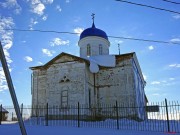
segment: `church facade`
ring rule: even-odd
[[[116,102],[126,104],[132,104],[136,107],[145,106],[147,100],[144,92],[145,82],[143,78],[142,72],[135,53],[136,52],[118,55],[110,55],[109,52],[110,43],[106,34],[103,30],[96,28],[93,21],[92,27],[86,29],[81,33],[80,38],[78,44],[80,48],[80,57],[69,54],[63,52],[45,64],[41,66],[31,67],[32,73],[32,106],[42,105],[46,105],[47,102],[50,105],[55,105],[65,107],[79,103],[97,107],[101,104],[115,104]],[[145,111],[141,109],[138,109],[132,112],[136,113],[137,117],[142,118],[145,116]]]

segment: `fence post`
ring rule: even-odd
[[[80,105],[78,101],[78,127],[80,127]]]
[[[23,114],[23,102],[21,105],[21,118]],[[22,119],[23,119],[23,118],[22,117]]]
[[[117,129],[119,129],[119,119],[118,108],[118,104],[116,100],[116,112],[117,124]]]
[[[2,116],[2,105],[1,103],[0,110],[0,124],[1,126]]]
[[[37,123],[35,124],[39,125],[39,108],[38,107],[40,106],[36,105],[36,110],[35,108],[36,112],[36,118],[37,122],[36,120]]]
[[[12,122],[13,120],[13,111],[12,113]]]
[[[168,124],[170,124],[169,121],[168,106],[167,103],[167,99],[165,97],[165,102],[166,112],[167,120],[168,132],[170,132],[170,125]]]
[[[48,126],[48,114],[49,116],[48,112],[49,108],[48,107],[48,102],[46,105],[46,126]]]

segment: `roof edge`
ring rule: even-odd
[[[86,62],[90,62],[89,61],[80,57],[70,54],[63,52],[61,53],[60,54],[56,56],[45,64],[41,66],[30,67],[29,69],[33,70],[40,69],[44,69],[48,68],[49,65],[58,59],[62,56],[65,55],[69,55],[71,57],[82,60]]]

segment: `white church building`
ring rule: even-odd
[[[136,107],[145,106],[147,101],[144,90],[145,85],[145,81],[143,77],[141,69],[136,56],[135,52],[125,54],[117,55],[113,55],[109,54],[109,50],[110,44],[107,34],[103,30],[96,28],[93,21],[92,27],[86,29],[81,33],[78,45],[80,49],[80,56],[76,56],[63,52],[45,64],[41,66],[29,67],[32,71],[32,106],[42,105],[46,105],[47,102],[50,106],[55,105],[65,107],[75,104],[79,103],[97,107],[101,104],[115,104],[117,100],[118,104],[132,105],[132,104]],[[145,109],[137,109],[132,113],[142,119],[145,115]]]

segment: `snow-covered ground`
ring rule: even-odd
[[[27,135],[164,135],[173,134],[180,135],[180,133],[174,133],[158,132],[142,131],[124,130],[107,129],[101,128],[84,128],[70,127],[52,126],[32,126],[26,125]],[[4,125],[0,125],[0,135],[21,135],[20,129],[18,124],[2,124]]]

